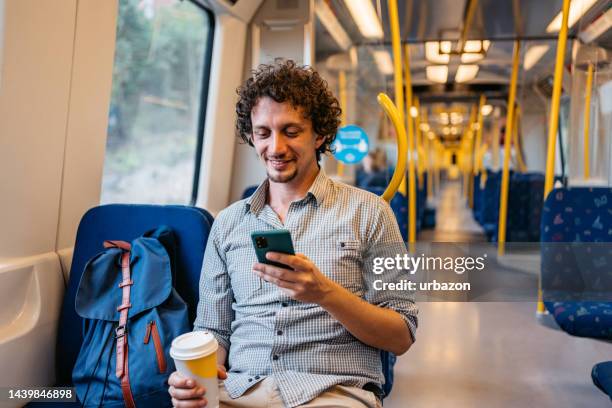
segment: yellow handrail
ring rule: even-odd
[[[590,157],[589,153],[590,145],[589,137],[590,127],[590,117],[591,99],[593,76],[593,64],[589,63],[588,67],[586,88],[585,103],[584,126],[584,178],[589,180],[590,176]]]
[[[397,0],[388,0],[388,8],[392,40],[392,49],[394,69],[394,77],[395,105],[400,115],[403,124],[404,122],[404,101],[402,75],[402,59],[400,35],[399,20],[398,13]],[[403,181],[399,188],[400,192],[406,195],[406,186],[405,177],[403,176]]]
[[[504,157],[502,174],[498,228],[498,253],[503,256],[506,237],[507,205],[509,187],[509,165],[511,149],[511,138],[514,119],[515,103],[519,65],[520,45],[520,41],[515,41],[513,53],[513,61],[508,104],[508,111],[506,123],[506,131],[504,137]]]
[[[556,138],[558,127],[559,112],[563,71],[563,65],[567,40],[569,8],[570,0],[564,0],[562,10],[562,24],[558,36],[557,48],[551,108],[549,123],[546,170],[544,193],[544,201],[553,188],[556,145]],[[546,313],[543,301],[541,286],[541,277],[540,275],[539,283],[537,313]]]
[[[517,104],[515,110],[513,130],[513,142],[515,149],[518,167],[518,168],[521,173],[525,173],[527,171],[527,167],[524,159],[522,153],[522,148],[520,144],[519,129],[519,125],[522,111],[520,105]]]
[[[400,112],[387,95],[381,92],[377,97],[378,102],[392,122],[396,131],[398,151],[397,152],[397,163],[392,177],[390,182],[382,196],[389,203],[398,189],[403,179],[406,170],[407,148],[406,132]]]
[[[414,122],[410,114],[410,110],[412,103],[412,90],[410,66],[410,59],[409,46],[407,43],[404,48],[404,71],[406,91],[406,120],[408,128],[408,216],[408,242],[413,245],[416,241],[416,196],[417,192],[416,187],[416,179],[414,158],[415,146],[415,141]]]

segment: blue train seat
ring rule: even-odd
[[[482,210],[482,192],[480,187],[481,181],[481,174],[477,173],[473,179],[473,205],[472,210],[474,219],[477,221],[480,219]]]
[[[612,361],[597,363],[593,368],[591,374],[593,382],[598,388],[606,394],[612,399]]]
[[[543,291],[546,308],[554,317],[561,329],[572,335],[586,337],[612,340],[612,302],[576,296],[582,293],[587,294],[609,289],[612,285],[612,257],[607,246],[600,243],[612,243],[612,214],[609,207],[612,202],[612,188],[561,188],[553,190],[546,199],[542,214],[541,232],[542,238],[542,255],[541,266]]]
[[[511,177],[510,181],[508,201],[507,232],[506,237],[506,241],[511,242],[539,242],[540,238],[540,224],[544,184],[544,175],[541,173],[514,173]]]
[[[499,214],[499,199],[501,184],[501,171],[489,173],[485,184],[485,188],[481,190],[482,197],[481,202],[482,207],[481,214],[479,221],[485,231],[488,239],[492,240],[497,238],[497,233]]]
[[[78,228],[71,267],[70,277],[62,305],[58,334],[56,353],[56,381],[58,386],[70,386],[72,382],[72,370],[78,354],[82,340],[82,320],[75,312],[74,305],[77,288],[86,262],[97,253],[101,251],[103,241],[109,239],[130,241],[147,231],[161,225],[167,225],[175,232],[177,239],[176,279],[174,285],[189,307],[190,322],[194,322],[199,295],[199,281],[204,251],[213,219],[207,211],[195,207],[171,205],[167,206],[153,205],[134,205],[112,204],[91,208],[82,218]],[[58,403],[32,403],[27,406],[41,407],[48,406],[59,407]],[[80,406],[76,403],[64,406]]]

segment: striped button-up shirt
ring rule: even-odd
[[[213,224],[205,253],[200,284],[200,299],[194,329],[210,331],[228,352],[229,373],[224,385],[230,396],[235,399],[267,376],[274,377],[286,406],[294,407],[305,403],[336,384],[363,387],[366,383],[383,384],[380,351],[361,342],[319,305],[294,300],[280,291],[278,287],[259,278],[254,274],[252,267],[257,260],[250,236],[255,231],[286,229],[290,231],[296,252],[304,254],[328,277],[370,303],[397,311],[402,316],[413,338],[417,325],[417,312],[412,293],[404,291],[376,291],[372,281],[383,278],[384,282],[400,280],[400,271],[385,271],[383,275],[372,274],[371,268],[374,258],[404,253],[406,249],[391,209],[383,199],[371,193],[331,180],[320,170],[307,195],[302,199],[291,203],[283,225],[267,202],[268,180],[264,181],[250,198],[236,202],[221,212]],[[371,321],[372,329],[376,329],[377,321]]]

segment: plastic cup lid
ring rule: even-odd
[[[218,342],[212,334],[202,331],[196,331],[194,332],[186,333],[175,338],[172,342],[170,352],[171,358],[182,360],[191,360],[201,358],[217,351],[218,347]]]

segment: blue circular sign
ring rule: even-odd
[[[334,150],[334,157],[338,160],[346,164],[354,164],[359,162],[367,155],[369,148],[369,143],[367,134],[363,129],[355,125],[348,125],[339,129],[332,146]]]

